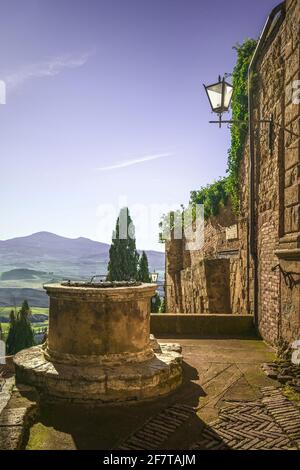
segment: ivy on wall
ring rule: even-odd
[[[231,146],[228,152],[228,156],[227,171],[228,175],[226,179],[226,190],[230,196],[235,213],[239,211],[239,173],[240,163],[243,157],[248,130],[248,71],[251,60],[257,44],[257,40],[248,39],[241,45],[236,46],[235,49],[237,52],[237,61],[232,74],[232,83],[234,88],[234,92],[232,102],[232,121],[240,121],[240,123],[231,125]]]
[[[232,109],[232,120],[240,122],[231,125],[231,146],[228,152],[227,171],[227,176],[190,193],[190,204],[194,205],[199,204],[204,204],[204,213],[205,219],[218,214],[220,208],[226,205],[230,197],[233,209],[237,214],[239,211],[239,173],[240,163],[243,157],[248,130],[248,71],[251,60],[258,41],[251,39],[247,39],[242,45],[238,45],[234,47],[237,53],[237,61],[232,74],[232,82],[234,90],[231,107]],[[163,216],[160,225],[160,229],[169,219],[168,228],[174,228],[174,221],[171,213]],[[163,230],[160,234],[160,241],[164,241]]]
[[[251,60],[256,47],[257,41],[252,39],[247,39],[242,45],[238,45],[234,47],[237,53],[237,61],[232,74],[232,83],[234,88],[234,92],[232,100],[232,120],[240,122],[231,125],[231,146],[228,152],[227,173],[227,177],[222,178],[215,182],[202,188],[198,191],[192,191],[190,197],[190,204],[204,204],[204,210],[205,218],[216,215],[221,207],[227,204],[229,196],[234,210],[237,214],[239,210],[239,168],[244,152],[248,129],[248,71]]]
[[[225,206],[228,200],[227,183],[227,178],[220,178],[220,179],[211,184],[204,187],[197,191],[192,191],[190,194],[190,204],[194,205],[199,204],[203,204],[204,208],[204,215],[205,219],[217,215],[220,207]]]

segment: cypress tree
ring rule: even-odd
[[[145,283],[149,283],[150,281],[150,276],[148,263],[148,259],[146,253],[143,251],[141,256],[139,260],[138,271],[138,280]]]
[[[14,354],[15,342],[16,327],[16,323],[17,319],[14,311],[12,310],[11,309],[10,316],[10,324],[7,338],[6,343],[7,354],[11,355]]]
[[[22,304],[21,309],[19,313],[22,315],[24,315],[28,317],[32,314],[31,313],[29,305],[27,300],[25,299]]]
[[[113,233],[112,242],[109,252],[109,259],[107,280],[112,281],[123,281],[136,280],[138,273],[138,264],[139,256],[136,249],[135,230],[128,208],[122,208],[116,223],[116,227]]]
[[[14,311],[11,311],[10,316],[10,326],[8,335],[7,340],[7,353],[12,355],[22,350],[30,347],[34,345],[34,334],[30,322],[29,317],[31,312],[27,301],[25,300],[23,303],[21,308],[17,315],[15,315]]]

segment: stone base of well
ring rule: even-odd
[[[141,400],[163,396],[176,389],[182,382],[182,364],[181,347],[177,344],[160,344],[158,348],[156,346],[154,357],[146,361],[137,363],[128,363],[114,366],[102,365],[87,365],[83,366],[51,362],[46,359],[42,347],[38,346],[19,352],[14,359],[17,382],[35,386],[46,400],[51,402],[62,401],[81,404],[97,404]]]

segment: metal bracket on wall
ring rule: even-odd
[[[254,123],[263,124],[268,124],[268,143],[270,152],[274,151],[273,150],[274,131],[275,123],[272,115],[270,119],[266,119],[254,120]],[[222,120],[222,116],[220,114],[219,116],[219,120],[217,121],[209,121],[210,124],[219,124],[220,129],[221,128],[223,124],[234,124],[236,125],[241,124],[245,124],[249,125],[249,121],[231,120]]]
[[[283,275],[284,281],[287,287],[292,291],[295,286],[300,284],[300,279],[295,280],[294,276],[299,276],[300,278],[300,273],[293,272],[291,271],[284,271],[280,264],[277,265],[272,268],[273,273],[276,269],[279,269],[280,273]]]
[[[273,152],[274,140],[276,134],[275,130],[276,126],[280,130],[287,133],[296,138],[300,138],[300,135],[288,128],[283,126],[279,123],[275,121],[273,115],[271,115],[270,119],[266,119],[256,120],[252,121],[256,124],[268,124],[268,143],[269,149],[271,153]],[[209,121],[209,123],[214,124],[219,124],[219,127],[222,127],[223,123],[228,125],[231,124],[239,125],[237,124],[249,124],[249,121],[229,120],[222,120],[221,114],[218,121]]]

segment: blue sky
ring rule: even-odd
[[[137,243],[140,248],[164,249],[157,242],[157,225],[161,204],[166,207],[188,202],[189,192],[225,174],[230,130],[213,126],[208,123],[211,116],[202,83],[214,82],[220,73],[231,72],[235,62],[234,45],[249,37],[257,37],[270,11],[279,0],[215,0],[211,2],[195,0],[6,0],[1,0],[0,57],[0,78],[7,83],[7,104],[0,106],[1,224],[0,240],[44,230],[71,237],[82,236],[109,243],[114,223],[114,210],[125,203],[132,207],[137,219]],[[151,224],[140,222],[143,210],[152,214]]]

